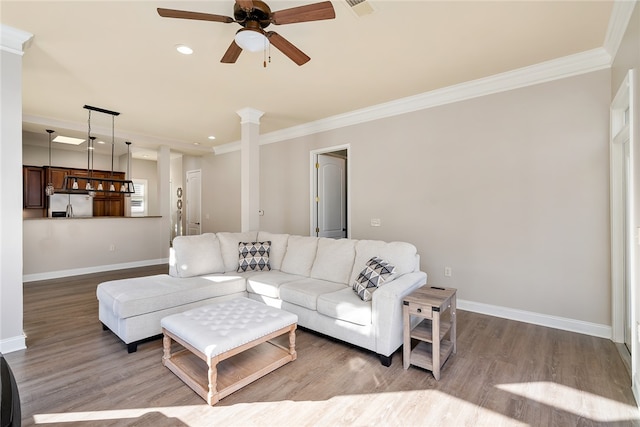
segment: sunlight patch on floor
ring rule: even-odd
[[[528,382],[526,383],[503,384],[494,386],[504,391],[524,397],[584,418],[590,419],[599,422],[608,422],[625,421],[631,419],[639,419],[640,414],[637,407],[629,405],[594,394],[552,382]]]
[[[168,418],[180,418],[176,415],[183,415],[200,408],[200,405],[193,405],[189,406],[163,407],[140,408],[113,410],[74,412],[43,414],[34,415],[34,422],[37,424],[49,424],[75,422],[100,421],[110,420],[133,419],[139,418],[150,413],[161,413]]]
[[[490,410],[435,390],[417,390],[411,391],[336,396],[327,400],[313,401],[287,401],[242,403],[228,406],[189,405],[185,406],[140,408],[42,414],[34,415],[36,425],[75,422],[93,422],[109,420],[134,420],[154,413],[169,418],[179,420],[187,426],[209,426],[213,423],[225,423],[232,422],[237,425],[270,425],[291,426],[304,424],[359,425],[382,425],[389,422],[410,425],[424,423],[424,419],[438,419],[441,425],[455,425],[465,419],[482,419],[484,424],[521,427],[528,425]],[[437,402],[437,405],[429,405],[428,402]]]

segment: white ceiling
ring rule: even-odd
[[[263,54],[243,52],[235,64],[219,63],[239,25],[158,17],[156,7],[195,11],[233,16],[233,0],[197,1],[0,1],[1,23],[34,34],[23,56],[23,109],[25,130],[47,136],[43,129],[52,128],[60,134],[86,136],[88,111],[81,107],[87,104],[122,113],[115,121],[116,142],[133,141],[133,151],[168,145],[175,151],[191,154],[211,152],[213,146],[240,140],[240,121],[237,111],[248,106],[265,112],[261,120],[261,134],[276,131],[374,105],[594,49],[604,47],[613,1],[390,1],[367,0],[375,12],[360,17],[342,0],[332,0],[337,19],[270,27],[311,57],[311,62],[299,67],[272,46],[270,64],[263,69]],[[110,141],[111,127],[110,116],[92,114],[93,133]],[[267,1],[273,11],[313,3],[314,1]],[[176,44],[187,44],[196,51],[188,57],[175,52]]]

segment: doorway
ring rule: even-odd
[[[186,188],[186,197],[187,235],[197,235],[201,234],[201,170],[191,170],[186,172],[186,179],[187,183]]]
[[[338,238],[346,238],[350,235],[349,224],[349,181],[348,177],[349,167],[349,145],[311,151],[311,219],[310,235],[319,237]]]

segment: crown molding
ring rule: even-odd
[[[2,24],[0,24],[0,50],[20,55],[24,55],[24,50],[25,44],[31,41],[33,37],[33,34]]]
[[[633,13],[635,7],[639,2],[636,0],[616,0],[614,2],[604,43],[604,48],[612,58],[615,58]]]
[[[292,127],[260,135],[260,146],[367,122],[417,111],[520,88],[609,68],[612,61],[611,55],[603,48],[595,49],[479,79],[384,103]],[[241,149],[238,141],[214,147],[215,155],[235,151]]]

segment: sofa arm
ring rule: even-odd
[[[427,276],[425,272],[419,271],[406,274],[379,288],[373,293],[372,300],[372,319],[374,331],[376,338],[376,352],[383,356],[389,356],[402,345],[403,339],[402,299],[406,296],[427,283]]]

